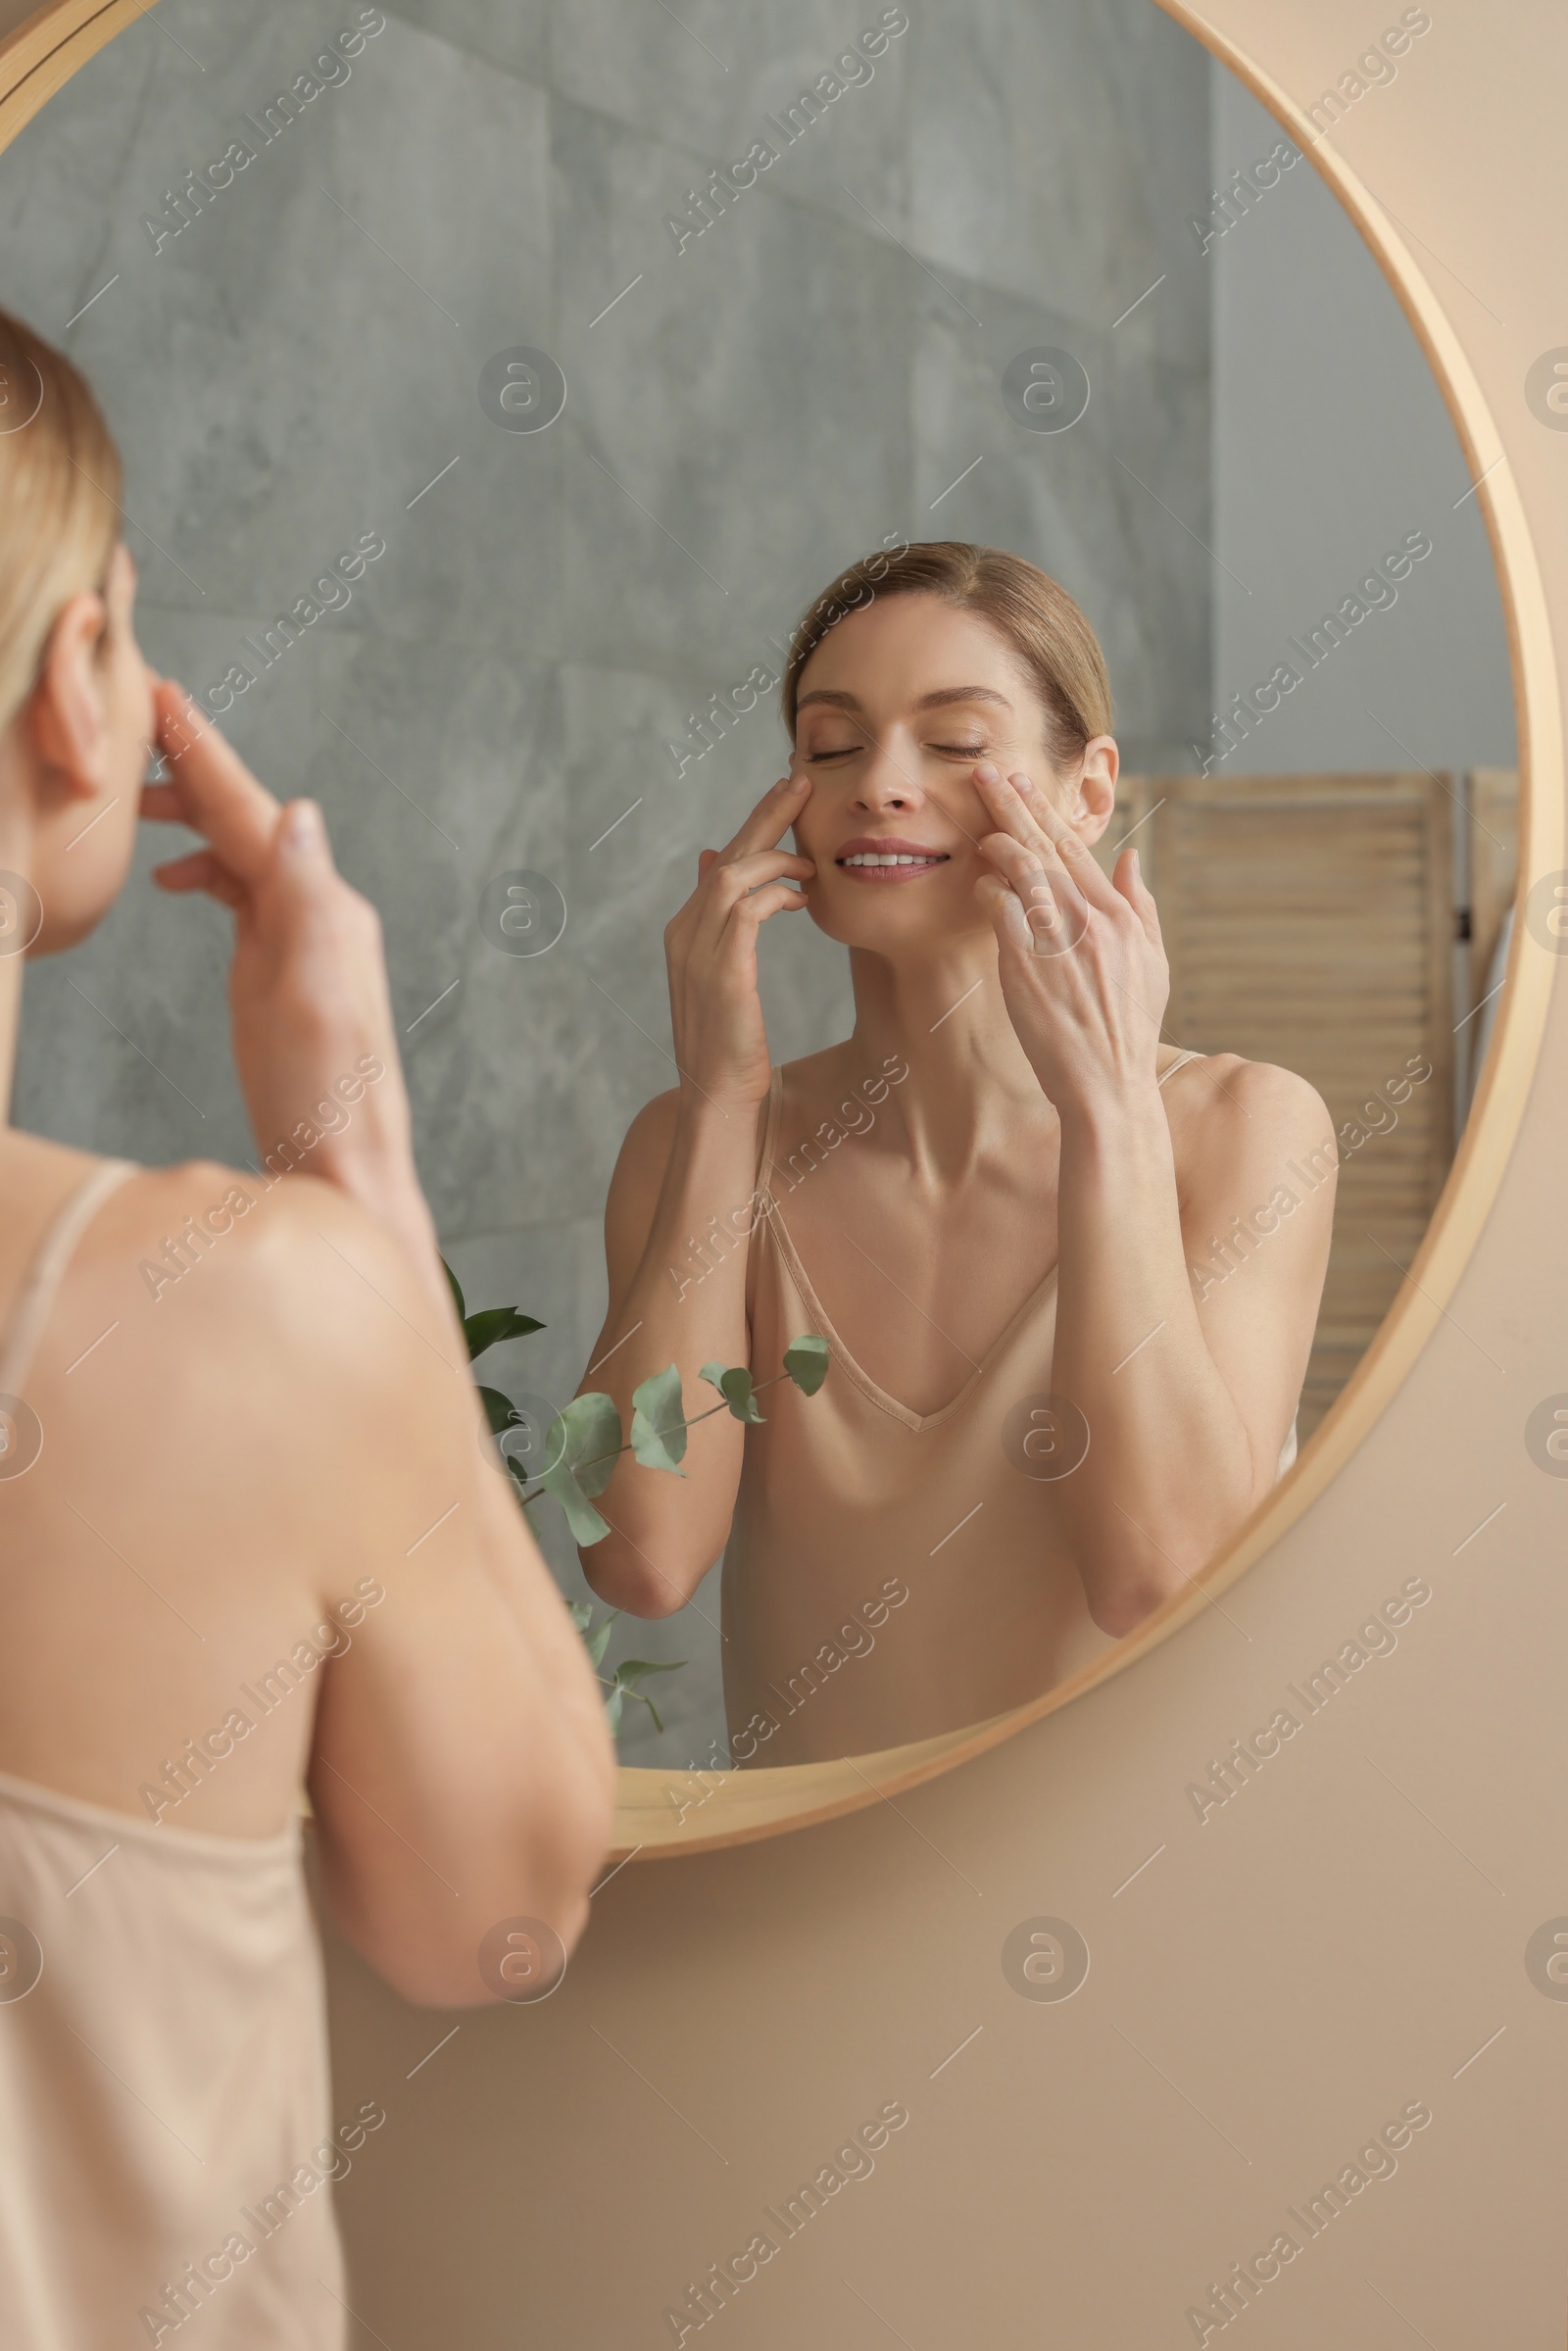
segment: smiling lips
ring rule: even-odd
[[[849,840],[836,855],[835,865],[858,881],[879,886],[908,882],[920,874],[929,873],[950,859],[948,854],[900,837],[865,837]]]

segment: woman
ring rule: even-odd
[[[593,1675],[504,1481],[482,1455],[466,1354],[414,1167],[375,917],[334,873],[318,813],[305,801],[280,810],[179,691],[149,674],[133,637],[134,567],[119,534],[120,463],[89,390],[62,357],[0,314],[0,1103],[8,1101],[24,958],[67,950],[105,916],[126,876],[151,743],[169,764],[144,812],[194,827],[208,844],[163,869],[167,889],[208,891],[235,911],[234,1051],[266,1173],[197,1163],[147,1171],[0,1128],[0,2341],[44,2351],[170,2340],[194,2316],[209,2351],[322,2350],[345,2341],[344,2287],[326,2187],[388,2114],[376,2097],[341,2116],[328,2103],[318,1951],[300,1874],[299,1794],[308,1776],[324,1892],[351,1943],[410,1999],[458,2004],[516,1995],[519,1954],[562,1965],[608,1837],[612,1767]]]
[[[611,1308],[594,1359],[616,1400],[673,1358],[689,1388],[710,1357],[773,1375],[792,1337],[812,1329],[828,1340],[833,1367],[818,1396],[770,1387],[757,1427],[721,1414],[693,1430],[683,1485],[620,1466],[600,1506],[614,1533],[582,1558],[603,1596],[648,1616],[681,1606],[722,1549],[725,1700],[736,1762],[795,1763],[914,1740],[1000,1713],[1073,1675],[1187,1585],[1287,1466],[1330,1242],[1332,1183],[1297,1198],[1288,1164],[1332,1133],[1322,1102],[1294,1074],[1162,1042],[1168,976],[1154,905],[1129,844],[1107,880],[1090,853],[1112,817],[1118,762],[1104,661],[1085,616],[1061,587],[1000,551],[943,542],[858,563],[801,620],[782,686],[791,764],[723,851],[701,853],[698,887],[665,933],[679,1088],[647,1104],[627,1134],[606,1211]],[[757,993],[757,933],[774,915],[803,908],[849,951],[857,1018],[848,1041],[773,1072]],[[1259,1210],[1274,1228],[1225,1283],[1187,1270]]]

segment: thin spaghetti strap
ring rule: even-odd
[[[89,1222],[107,1198],[137,1170],[131,1161],[110,1160],[100,1163],[69,1197],[40,1241],[0,1341],[0,1396],[20,1396],[63,1275]]]
[[[762,1190],[765,1176],[771,1175],[779,1121],[781,1113],[783,1069],[781,1065],[772,1070],[767,1101],[767,1110],[754,1179],[754,1190]]]
[[[1184,1050],[1166,1068],[1159,1076],[1156,1082],[1162,1088],[1167,1079],[1192,1061],[1207,1056],[1194,1050]]]

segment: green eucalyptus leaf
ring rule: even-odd
[[[489,1428],[493,1436],[499,1436],[510,1427],[523,1425],[512,1402],[504,1394],[490,1387],[478,1385],[478,1394],[483,1403]]]
[[[741,1421],[760,1425],[763,1421],[753,1395],[753,1376],[748,1367],[726,1367],[715,1360],[702,1367],[700,1377],[717,1390],[728,1405],[731,1415]]]
[[[574,1540],[582,1546],[589,1546],[604,1540],[612,1531],[584,1494],[570,1465],[565,1460],[560,1460],[542,1473],[541,1485],[562,1505]]]
[[[625,1692],[619,1685],[612,1688],[606,1701],[605,1709],[608,1726],[612,1736],[617,1735],[620,1727],[623,1702]]]
[[[794,1340],[786,1351],[783,1360],[784,1369],[797,1388],[808,1396],[818,1393],[827,1375],[830,1359],[826,1341],[818,1335],[808,1335]]]
[[[466,1319],[466,1309],[463,1292],[458,1280],[451,1267],[443,1257],[441,1262],[452,1292],[460,1321]]]
[[[634,1392],[630,1443],[634,1456],[641,1465],[683,1475],[678,1466],[686,1451],[687,1430],[682,1414],[681,1383],[677,1366],[671,1363],[666,1370],[645,1379]]]
[[[585,1634],[586,1646],[591,1660],[596,1669],[601,1665],[618,1611],[611,1611],[603,1623],[591,1634]]]
[[[464,1318],[464,1328],[470,1361],[497,1345],[509,1340],[528,1335],[546,1327],[543,1323],[510,1306],[479,1311]]]
[[[569,1603],[569,1611],[573,1624],[579,1635],[586,1636],[594,1611],[594,1602]]]
[[[613,1473],[614,1461],[623,1445],[620,1418],[614,1402],[607,1394],[593,1393],[577,1396],[552,1423],[546,1439],[547,1457],[570,1467],[581,1493],[591,1497],[603,1493]]]
[[[619,1662],[614,1670],[615,1678],[631,1689],[651,1674],[671,1672],[682,1668],[689,1661],[656,1662],[637,1659],[627,1659]]]

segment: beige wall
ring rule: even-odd
[[[384,2098],[390,2120],[342,2194],[360,2312],[388,2343],[634,2345],[674,2339],[661,2313],[710,2263],[724,2259],[886,2099],[905,2102],[911,2120],[712,2324],[740,2351],[1063,2343],[1152,2346],[1196,2339],[1183,2312],[1280,2229],[1409,2100],[1434,2119],[1246,2312],[1252,2348],[1561,2343],[1563,2330],[1561,2099],[1568,2007],[1534,1988],[1523,1963],[1531,1932],[1568,1907],[1562,1849],[1568,1483],[1542,1474],[1524,1448],[1527,1414],[1568,1384],[1563,964],[1545,1045],[1513,1160],[1473,1257],[1413,1371],[1354,1460],[1222,1603],[1120,1677],[953,1775],[843,1822],[707,1859],[629,1865],[612,1882],[567,1984],[546,2006],[474,2016],[408,2082],[453,2020],[408,2012],[346,1960],[333,1963],[340,2099]],[[1333,142],[1396,214],[1487,394],[1544,570],[1560,667],[1568,633],[1568,437],[1543,428],[1523,398],[1528,366],[1568,333],[1560,299],[1559,122],[1567,27],[1556,10],[1447,0],[1396,79],[1355,105]],[[1231,1803],[1200,1825],[1184,1788],[1412,1575],[1431,1585],[1391,1656],[1373,1659]],[[1209,13],[1287,90],[1308,103],[1397,12],[1348,0],[1220,0]],[[1004,1982],[999,1954],[1011,1928],[1041,1914],[1071,1920],[1093,1950],[1089,1981],[1063,2005],[1025,2001]]]

